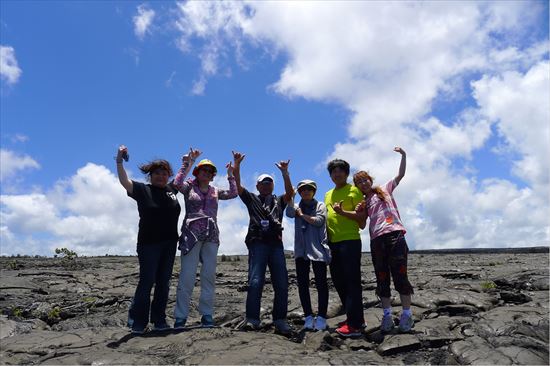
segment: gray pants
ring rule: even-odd
[[[177,291],[177,299],[174,314],[174,318],[179,319],[188,318],[190,301],[195,284],[196,273],[199,262],[201,262],[200,279],[200,284],[201,290],[198,310],[201,315],[213,315],[214,310],[215,288],[217,253],[219,245],[218,243],[198,241],[188,254],[181,256],[181,267]]]

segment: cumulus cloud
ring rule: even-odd
[[[134,32],[139,39],[143,39],[148,32],[150,32],[150,28],[152,24],[153,20],[155,16],[155,11],[149,8],[144,4],[137,6],[138,14],[133,17],[134,27]]]
[[[272,89],[286,97],[339,103],[353,113],[348,126],[349,140],[336,144],[329,158],[344,157],[357,169],[369,169],[382,184],[396,174],[399,161],[392,149],[396,144],[405,147],[409,157],[407,177],[396,191],[413,248],[454,247],[480,247],[548,245],[550,234],[547,218],[549,214],[549,171],[547,166],[550,112],[548,53],[548,40],[537,27],[543,23],[544,7],[538,2],[407,2],[348,2],[334,6],[330,3],[231,2],[223,4],[191,1],[179,4],[179,47],[188,53],[193,47],[202,47],[201,59],[203,63],[196,92],[203,93],[208,79],[222,68],[235,45],[239,45],[237,58],[242,58],[242,43],[266,49],[268,53],[284,55],[287,61]],[[495,140],[506,147],[504,157],[521,183],[499,178],[478,179],[475,153],[493,149],[495,154],[502,154],[491,145]],[[451,102],[463,109],[441,117],[433,115],[434,105]]]
[[[4,80],[11,85],[17,83],[22,73],[22,71],[18,65],[17,60],[15,56],[15,51],[13,47],[0,45],[0,77]]]
[[[41,167],[38,162],[28,155],[24,154],[19,154],[13,151],[6,149],[1,148],[0,151],[0,182],[4,182],[8,179],[12,178],[20,171],[27,169],[37,169]]]
[[[113,173],[103,166],[89,163],[67,180],[57,182],[50,192],[0,196],[2,231],[2,242],[1,255],[17,253],[51,255],[56,247],[68,247],[82,255],[127,254],[135,254],[138,217],[135,203],[128,197]],[[12,244],[18,241],[32,243],[29,248],[22,248]]]
[[[245,63],[244,44],[256,47],[272,55],[284,55],[286,62],[271,89],[285,97],[339,103],[351,112],[347,140],[335,144],[328,158],[339,157],[347,159],[355,169],[368,169],[376,178],[375,183],[382,184],[397,173],[400,156],[391,150],[398,144],[408,152],[408,173],[394,193],[408,232],[409,243],[412,249],[549,245],[550,238],[549,170],[546,162],[549,155],[550,90],[547,34],[541,38],[535,24],[542,24],[540,2],[344,2],[335,7],[332,3],[238,2],[186,1],[177,4],[176,15],[177,43],[182,52],[199,56],[201,63],[192,93],[205,94],[208,79],[225,71],[230,57],[235,57],[238,63]],[[59,182],[49,192],[26,195],[5,195],[1,196],[2,242],[15,243],[19,238],[32,247],[39,239],[36,233],[44,233],[50,249],[63,245],[85,254],[133,253],[138,219],[135,204],[126,197],[115,176],[104,167],[89,163],[69,179]],[[220,204],[221,254],[245,253],[244,239],[248,221],[246,209],[238,198]],[[483,150],[505,160],[515,180],[478,174],[475,155]],[[460,110],[445,114],[434,114],[435,106],[451,102]],[[292,247],[293,223],[285,219],[285,241],[288,249]],[[226,187],[225,177],[218,177],[214,184]],[[364,248],[368,248],[368,233],[363,232]]]
[[[550,186],[550,175],[547,160],[550,155],[550,63],[546,61],[541,61],[532,66],[525,74],[513,70],[494,76],[485,75],[482,79],[473,82],[474,94],[483,113],[496,123],[499,132],[513,151],[519,153],[521,158],[514,162],[514,174],[533,185],[546,187]]]

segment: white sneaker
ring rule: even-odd
[[[304,329],[309,330],[313,330],[314,328],[314,320],[313,316],[309,315],[310,316],[305,317],[304,322]]]
[[[325,318],[318,315],[315,321],[315,325],[314,329],[320,331],[318,330],[322,331],[327,329],[327,322]]]

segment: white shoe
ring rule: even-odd
[[[318,330],[322,331],[327,329],[327,322],[325,318],[320,316],[317,316],[315,323],[315,328],[313,329],[320,331]]]
[[[304,329],[309,330],[313,330],[314,328],[314,320],[313,316],[309,315],[310,316],[305,317],[304,322]]]

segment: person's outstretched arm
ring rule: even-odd
[[[279,168],[282,174],[284,182],[285,187],[285,191],[284,200],[287,203],[291,200],[294,193],[294,189],[291,182],[288,170],[288,165],[289,167],[290,160],[286,160],[288,161],[281,161],[277,163],[276,164],[277,168]]]
[[[123,165],[123,156],[128,154],[128,148],[122,144],[117,151],[116,161],[117,171],[118,177],[121,184],[126,190],[130,196],[133,192],[133,185],[132,181],[128,178],[127,174]]]
[[[233,174],[235,178],[235,182],[237,187],[237,191],[239,195],[242,194],[242,193],[244,189],[241,184],[240,167],[241,163],[245,156],[246,155],[239,152],[232,151],[234,159],[234,163]]]
[[[228,190],[222,189],[221,188],[218,192],[218,198],[221,200],[227,200],[232,199],[238,196],[238,193],[234,175],[234,166],[232,162],[229,162],[226,166],[228,178],[229,188]]]
[[[193,149],[192,146],[188,154],[182,156],[182,164],[173,182],[174,186],[182,193],[184,189],[184,181],[186,177],[190,171],[197,157],[201,155],[201,151],[197,149]]]
[[[401,155],[401,160],[398,175],[394,178],[397,185],[405,175],[406,167],[406,153],[403,149],[399,147],[395,147],[393,151],[400,153]]]

